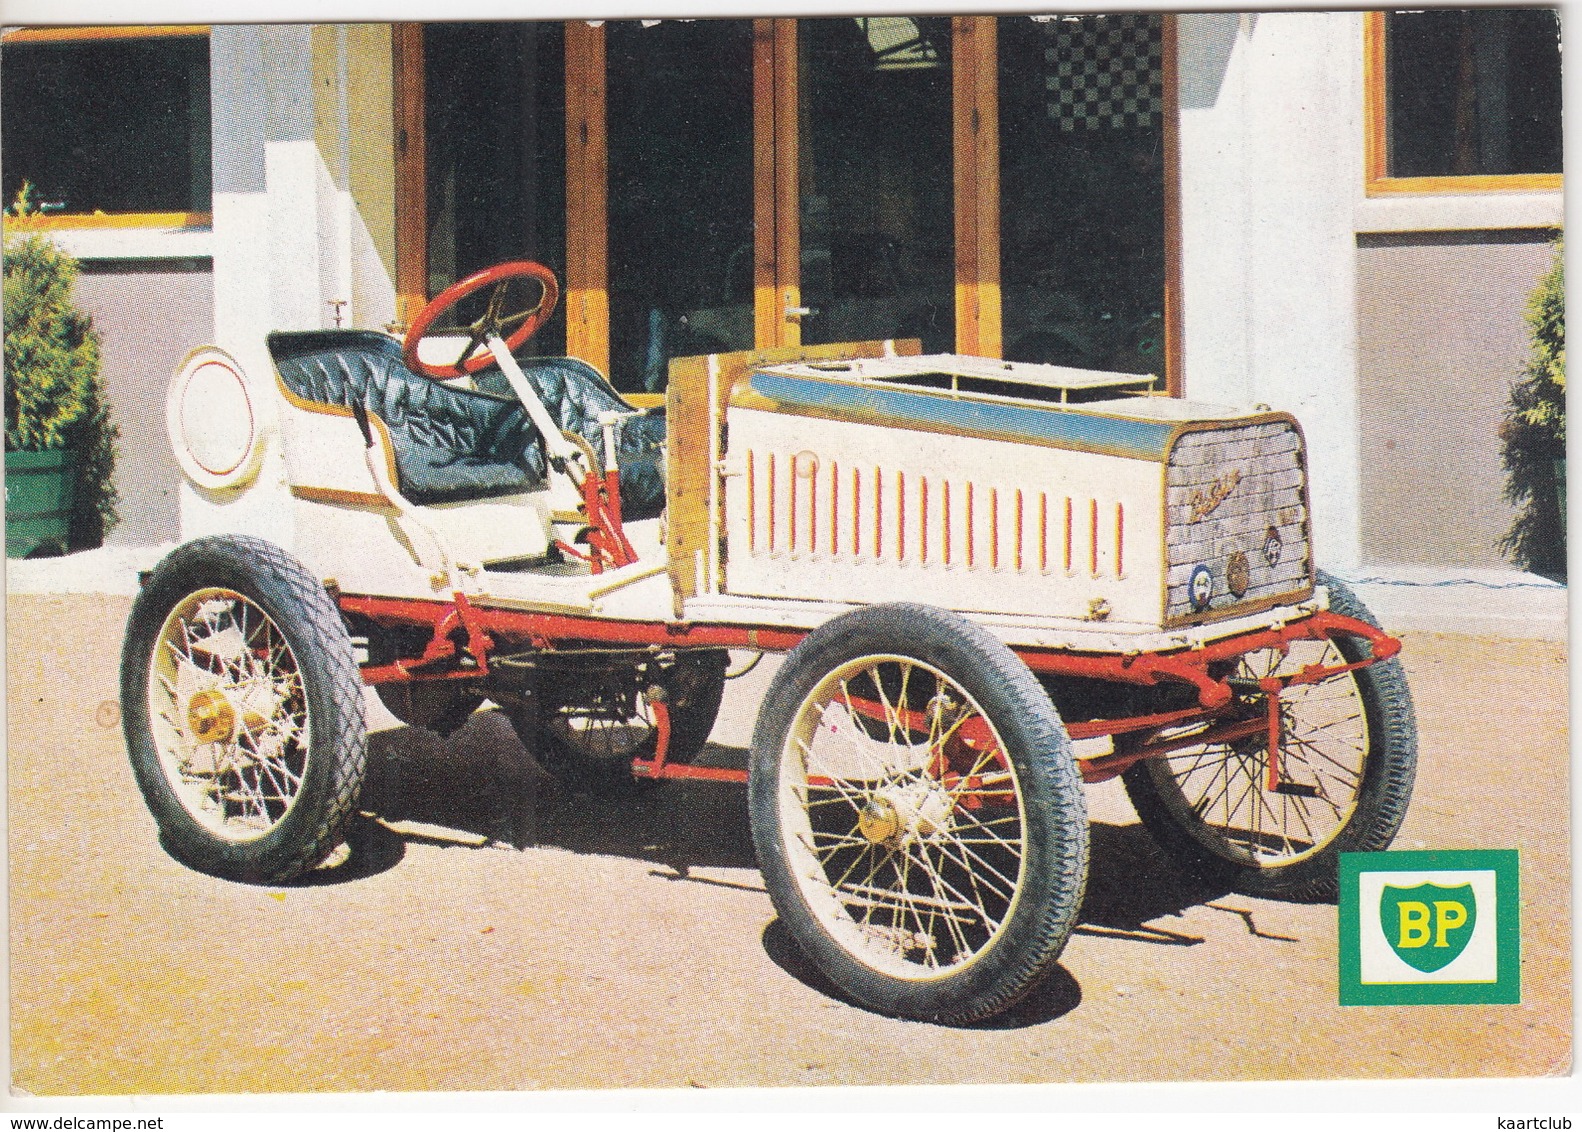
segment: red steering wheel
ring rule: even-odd
[[[434,379],[449,379],[475,373],[496,362],[492,352],[483,346],[490,336],[500,336],[513,353],[546,323],[555,310],[559,296],[559,285],[551,269],[532,261],[514,261],[494,265],[452,284],[428,303],[413,322],[404,339],[403,359],[409,370]],[[467,334],[468,342],[454,363],[447,365],[420,361],[417,348],[424,337],[435,332],[450,335]],[[437,318],[469,296],[490,286],[494,287],[482,316],[470,325],[435,329]],[[540,291],[536,305],[509,315],[504,312],[512,280],[531,279],[539,283]]]

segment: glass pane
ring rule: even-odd
[[[1387,14],[1387,93],[1390,173],[1391,177],[1561,173],[1561,81],[1558,19],[1554,11],[1479,9]]]
[[[8,207],[24,179],[32,182],[46,211],[75,214],[189,211],[210,211],[210,170],[209,47],[207,35],[162,39],[7,44],[0,51],[0,118],[5,122],[0,144],[4,202]]]
[[[1154,14],[1038,18],[1004,17],[998,20],[1001,178],[1001,261],[1004,358],[1131,373],[1163,374],[1163,304],[1165,273],[1161,18]]]
[[[669,358],[753,347],[753,190],[752,21],[743,20],[652,23],[625,21],[606,24],[608,172],[608,231],[611,377],[619,389],[656,391],[665,387]]]
[[[945,352],[954,347],[954,294],[953,137],[949,18],[878,17],[799,20],[799,159],[802,304],[816,312],[801,319],[802,341],[811,344],[854,340],[920,337],[926,352]]]
[[[563,32],[560,23],[545,23],[429,24],[424,28],[428,251],[428,286],[431,296],[463,276],[501,261],[530,258],[548,266],[565,282],[565,121]],[[564,318],[557,314],[534,338],[529,348],[540,355],[564,352]],[[463,320],[477,315],[465,308],[455,312]]]

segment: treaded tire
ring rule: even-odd
[[[800,949],[834,985],[853,1000],[880,1013],[948,1024],[968,1024],[1002,1012],[1030,991],[1052,970],[1076,922],[1088,878],[1089,829],[1083,790],[1063,724],[1035,677],[1011,650],[981,627],[936,607],[901,603],[865,607],[825,623],[792,651],[773,681],[753,734],[748,803],[757,857],[775,910]],[[837,779],[843,745],[894,752],[900,762]],[[971,770],[955,769],[969,723],[978,727]],[[876,722],[872,695],[895,705],[894,722]],[[864,911],[864,901],[882,890],[891,911]],[[1016,844],[1013,852],[985,837],[994,826]],[[948,901],[961,910],[953,917],[925,910]],[[858,886],[845,880],[856,867],[870,870]],[[853,737],[833,737],[844,726]]]
[[[314,869],[342,840],[355,811],[367,764],[363,689],[348,632],[323,584],[280,547],[256,538],[227,535],[197,539],[176,549],[157,565],[133,605],[120,664],[124,732],[134,774],[170,854],[196,870],[236,881],[278,884]],[[276,768],[272,777],[256,771],[251,790],[296,788],[283,798],[241,816],[223,798],[250,788],[236,779],[246,771],[220,771],[221,756],[201,753],[202,721],[198,697],[208,696],[211,713],[249,721],[209,747],[241,752],[235,763]],[[254,628],[228,662],[212,659],[225,649],[189,650],[210,668],[229,668],[224,678],[181,656],[175,640],[201,641],[228,617]],[[226,699],[211,689],[231,687]]]
[[[1188,872],[1208,884],[1255,895],[1310,902],[1334,902],[1338,893],[1338,859],[1340,853],[1378,851],[1389,847],[1407,812],[1416,771],[1417,735],[1412,698],[1399,659],[1390,659],[1324,682],[1354,680],[1366,723],[1368,743],[1352,810],[1318,850],[1283,864],[1251,865],[1212,848],[1220,842],[1204,822],[1184,816],[1183,798],[1165,759],[1135,764],[1123,776],[1127,792],[1142,822],[1163,850]],[[1369,610],[1344,583],[1319,570],[1316,583],[1328,588],[1331,611],[1380,627]],[[1348,663],[1368,656],[1368,645],[1354,638],[1338,637],[1334,645]],[[1255,771],[1261,776],[1264,759],[1259,757]],[[1264,789],[1254,781],[1252,790]]]
[[[659,780],[635,777],[630,770],[633,758],[652,758],[658,740],[654,732],[638,738],[618,755],[596,753],[587,745],[559,733],[553,721],[565,706],[562,695],[541,692],[530,701],[533,706],[513,709],[508,717],[524,747],[542,767],[573,792],[600,797],[617,798],[639,795],[661,785]],[[674,669],[688,670],[675,683],[670,701],[671,737],[666,763],[686,764],[698,755],[710,736],[722,703],[728,657],[726,650],[709,650],[679,653]]]

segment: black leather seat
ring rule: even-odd
[[[414,504],[460,502],[544,489],[547,465],[542,439],[497,368],[476,375],[477,392],[413,374],[402,362],[400,341],[372,331],[323,330],[271,333],[267,343],[281,379],[294,397],[312,404],[349,408],[356,400],[385,423],[392,439],[399,491]],[[574,358],[523,358],[519,364],[560,427],[584,436],[602,453],[599,412],[630,409],[594,368]],[[632,520],[656,516],[664,508],[663,416],[643,416],[624,422],[619,453],[624,514]]]

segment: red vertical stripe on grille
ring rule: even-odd
[[[898,561],[905,559],[905,539],[906,519],[905,496],[905,479],[904,472],[897,472],[897,491],[896,495],[897,557]]]
[[[801,478],[798,474],[798,461],[797,456],[793,455],[788,459],[789,503],[788,507],[789,527],[788,543],[790,552],[795,553],[797,544],[797,519],[799,482]]]
[[[752,450],[748,450],[746,454],[747,464],[746,474],[748,541],[748,549],[750,554],[756,553],[756,494],[755,471],[755,456]]]
[[[1065,497],[1064,553],[1064,569],[1068,573],[1072,570],[1073,558],[1073,501],[1071,497]]]
[[[1017,489],[1015,493],[1015,525],[1014,566],[1019,573],[1023,567],[1023,540],[1024,508],[1023,493],[1021,489]]]
[[[1047,494],[1040,491],[1039,500],[1039,565],[1040,571],[1047,571],[1048,567],[1047,548]]]
[[[990,554],[991,568],[998,569],[1000,561],[1000,543],[998,493],[997,488],[991,488],[990,504],[991,508],[990,530],[991,542]]]
[[[1094,577],[1098,576],[1099,541],[1098,536],[1098,502],[1095,498],[1090,500],[1090,574]]]
[[[830,478],[831,484],[830,531],[830,551],[833,556],[839,556],[839,492],[840,488],[838,463],[832,462]]]
[[[860,500],[861,496],[860,479],[860,469],[854,467],[852,471],[852,491],[853,495],[852,514],[852,550],[854,557],[860,558],[861,552],[861,519]]]
[[[966,485],[966,561],[969,568],[973,567],[975,563],[974,500],[974,485],[970,480]]]
[[[1124,572],[1124,508],[1122,503],[1116,502],[1116,529],[1115,552],[1116,556],[1115,567],[1117,577],[1123,576]]]
[[[873,535],[874,555],[876,559],[882,559],[882,534],[883,520],[882,516],[883,508],[882,499],[883,493],[881,468],[875,467],[874,472],[874,489],[873,493],[875,502],[874,529]]]
[[[946,566],[951,565],[952,538],[951,525],[951,500],[950,483],[947,479],[942,486],[942,527],[943,561]]]

